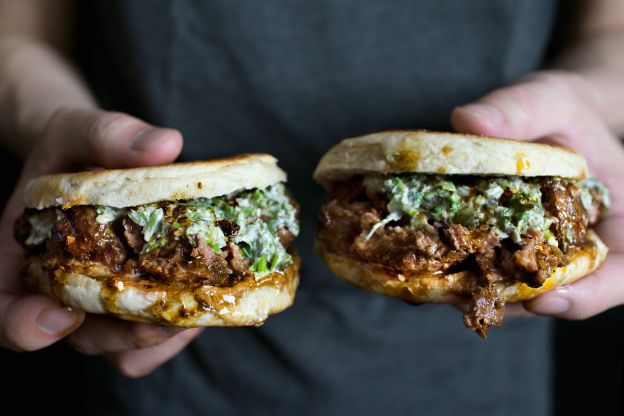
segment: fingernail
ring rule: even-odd
[[[503,120],[503,116],[497,108],[489,104],[485,103],[478,103],[476,104],[471,104],[461,107],[462,110],[470,113],[480,119],[485,120],[489,123],[494,124],[501,124]]]
[[[174,327],[164,326],[160,326],[160,328],[161,332],[167,336],[171,337],[183,331],[188,328]]]
[[[148,150],[149,148],[154,146],[162,142],[167,139],[167,135],[159,129],[154,127],[147,127],[139,132],[134,138],[130,144],[130,150],[141,151]]]
[[[567,299],[559,297],[555,297],[550,299],[532,304],[530,308],[531,311],[538,314],[549,315],[558,315],[562,314],[566,312],[570,309],[570,303]]]
[[[78,315],[74,312],[65,309],[57,308],[52,309],[46,309],[40,314],[37,320],[37,324],[41,330],[47,333],[57,335],[68,331],[77,325],[79,321]]]

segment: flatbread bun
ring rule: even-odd
[[[334,274],[360,288],[417,303],[444,303],[459,304],[466,303],[473,289],[472,285],[477,277],[468,272],[460,272],[441,276],[421,275],[408,276],[392,274],[380,266],[330,252],[321,243],[317,242],[317,251]],[[509,302],[515,302],[527,300],[535,297],[558,286],[570,284],[596,270],[602,263],[606,257],[608,249],[595,233],[590,230],[587,235],[588,239],[595,244],[582,251],[575,254],[568,265],[557,268],[541,287],[535,288],[530,287],[523,283],[517,283],[507,286],[504,291],[504,301]]]
[[[27,208],[43,209],[48,207],[59,206],[66,208],[77,205],[101,205],[119,208],[130,207],[160,201],[190,199],[202,197],[209,198],[228,194],[235,191],[254,188],[263,188],[286,180],[286,175],[277,165],[276,158],[267,154],[246,154],[231,157],[200,162],[180,163],[151,167],[94,171],[43,176],[28,183],[24,195],[24,203]]]
[[[387,131],[344,140],[329,150],[320,161],[314,174],[315,179],[326,187],[332,182],[342,180],[357,174],[376,173],[386,174],[411,172],[418,173],[476,175],[558,176],[566,178],[587,178],[588,170],[585,158],[580,154],[565,148],[542,144],[483,136],[415,130],[416,131]]]
[[[269,315],[280,312],[292,305],[299,280],[300,258],[293,254],[293,263],[282,273],[275,272],[257,281],[253,279],[246,279],[231,287],[221,288],[207,285],[195,288],[177,288],[160,283],[142,279],[135,280],[121,275],[111,275],[109,271],[101,266],[94,265],[90,267],[78,266],[55,271],[54,274],[43,271],[37,259],[28,262],[25,273],[28,283],[57,300],[65,306],[99,314],[111,314],[126,320],[183,327],[214,326],[257,326],[262,324]]]

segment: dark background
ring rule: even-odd
[[[556,321],[553,348],[555,409],[553,415],[610,415],[623,414],[624,338],[624,307],[618,307],[586,321]],[[4,405],[13,404],[24,414],[53,410],[62,411],[66,416],[83,415],[86,407],[97,406],[97,403],[86,403],[80,400],[83,391],[90,388],[88,377],[81,368],[85,360],[100,360],[100,358],[82,356],[61,342],[41,351],[25,353],[17,353],[0,349],[0,372],[2,376]],[[0,202],[4,205],[16,181],[20,167],[19,161],[4,152],[0,152],[0,164],[3,173],[0,177]]]

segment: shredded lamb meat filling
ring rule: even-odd
[[[502,292],[504,288],[517,282],[523,282],[532,287],[539,287],[551,274],[554,268],[562,266],[568,262],[569,254],[585,243],[584,237],[588,226],[597,221],[601,202],[598,197],[589,212],[581,204],[578,188],[565,181],[548,178],[537,179],[542,192],[544,208],[557,220],[553,233],[559,243],[559,247],[547,243],[542,233],[529,231],[518,244],[509,239],[502,240],[486,227],[469,228],[460,224],[448,224],[437,222],[418,228],[413,227],[404,219],[388,223],[367,238],[367,234],[371,227],[387,214],[385,207],[387,202],[382,194],[366,192],[360,179],[336,184],[332,192],[332,200],[323,207],[319,216],[318,238],[329,251],[381,265],[385,268],[406,275],[441,275],[468,270],[475,277],[464,317],[465,325],[485,338],[489,326],[501,326],[504,315],[504,303]]]
[[[97,263],[105,266],[115,273],[141,274],[146,278],[160,281],[174,286],[195,287],[205,285],[224,287],[253,276],[249,262],[242,254],[239,246],[231,241],[217,253],[199,236],[193,245],[186,238],[172,239],[166,245],[147,251],[143,250],[145,242],[140,227],[125,215],[108,224],[98,224],[96,220],[97,214],[95,208],[90,206],[77,206],[63,211],[53,228],[52,235],[42,244],[36,246],[24,244],[32,229],[28,218],[35,210],[27,210],[17,221],[15,227],[15,238],[26,248],[28,256],[40,258],[44,269],[52,271],[71,262],[87,265]],[[278,236],[283,246],[287,248],[295,236],[287,229],[278,229]],[[239,229],[236,224],[223,220],[218,223],[225,235],[235,234]]]

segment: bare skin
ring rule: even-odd
[[[178,131],[149,125],[128,115],[101,111],[70,62],[66,53],[71,47],[72,2],[68,0],[0,0],[0,140],[5,147],[25,159],[24,170],[0,221],[0,257],[3,267],[0,273],[0,346],[19,351],[37,350],[65,338],[80,352],[104,356],[124,374],[135,377],[147,374],[177,354],[200,332],[196,329],[180,330],[124,322],[64,309],[46,296],[32,294],[22,287],[18,273],[22,253],[12,237],[12,224],[23,208],[20,197],[25,183],[38,175],[83,167],[99,166],[108,168],[155,165],[173,161],[182,149],[182,137]],[[531,140],[546,138],[585,152],[596,175],[610,186],[613,193],[613,211],[598,231],[611,249],[606,265],[591,276],[564,289],[541,296],[525,306],[533,312],[577,319],[588,317],[624,302],[624,283],[618,280],[618,273],[624,265],[624,243],[619,235],[623,225],[624,196],[617,186],[624,173],[624,154],[613,133],[624,133],[624,56],[619,52],[624,40],[624,4],[618,0],[585,0],[577,5],[585,9],[574,26],[577,30],[555,66],[564,70],[536,74],[512,86],[495,91],[476,103],[456,109],[452,115],[452,123],[458,131],[481,133]]]

